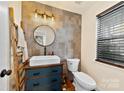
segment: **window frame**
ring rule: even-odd
[[[109,8],[101,13],[97,15],[96,16],[97,25],[96,23],[97,32],[96,45],[96,57],[95,61],[107,64],[121,68],[124,68],[124,63],[120,63],[116,61],[117,62],[110,61],[106,59],[101,59],[97,57],[98,53],[97,51],[98,49],[98,23],[99,19],[98,18],[107,14],[123,6],[124,8],[124,1],[122,1],[113,6]]]

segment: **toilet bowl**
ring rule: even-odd
[[[74,76],[74,81],[73,79],[74,82],[73,83],[75,87],[75,90],[78,91],[87,91],[94,90],[96,88],[96,84],[95,80],[85,73],[81,72],[78,71],[78,69],[79,61],[81,60],[77,59],[67,59],[67,62],[68,70],[71,71]]]
[[[92,90],[96,88],[96,82],[88,75],[82,72],[73,72],[74,78],[74,85],[76,86],[76,90]]]

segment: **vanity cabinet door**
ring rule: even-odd
[[[61,91],[61,84],[59,83],[54,83],[56,84],[52,84],[47,86],[42,86],[32,87],[29,89],[26,90],[29,91]]]
[[[41,91],[45,90],[50,91],[48,90],[53,91],[51,90],[56,91],[62,90],[61,89],[61,82],[62,84],[61,76],[60,75],[56,75],[54,76],[47,77],[41,78],[31,79],[27,80],[26,85],[26,90],[29,91]]]
[[[28,91],[61,91],[62,89],[62,77],[63,69],[62,65],[58,65],[60,66],[52,66],[36,68],[31,68],[26,70],[26,79],[25,90]]]
[[[29,78],[37,76],[42,76],[52,74],[57,74],[62,72],[62,67],[60,66],[54,66],[56,67],[43,68],[39,68],[31,70],[27,70],[26,73],[26,77]]]

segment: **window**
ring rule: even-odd
[[[123,1],[119,3],[114,6],[103,12],[98,15],[97,16],[98,22],[97,27],[98,25],[97,30],[98,30],[97,37],[97,61],[98,61],[110,64],[117,66],[124,67],[124,3]]]

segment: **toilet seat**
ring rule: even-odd
[[[78,83],[79,85],[87,89],[92,90],[96,88],[96,82],[88,75],[82,72],[73,72],[73,74],[75,78],[75,79]]]

